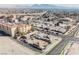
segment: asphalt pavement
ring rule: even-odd
[[[63,40],[56,46],[55,47],[55,48],[50,51],[47,55],[59,55],[65,47],[69,41],[75,41],[73,40],[77,41],[78,39],[79,38],[75,38],[74,35],[79,28],[79,26],[77,26],[75,30],[71,33],[70,34],[65,36],[66,35],[61,36]]]

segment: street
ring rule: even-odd
[[[79,26],[77,27],[76,28],[73,32],[68,35],[65,36],[61,36],[63,39],[53,50],[48,53],[48,55],[59,55],[64,48],[70,40],[73,41],[73,40],[77,40],[79,38],[75,38],[73,35],[74,33],[75,35],[75,33],[79,28]]]

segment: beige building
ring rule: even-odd
[[[33,40],[33,44],[34,44],[38,45],[41,49],[45,48],[49,43],[42,40],[35,39]]]
[[[0,30],[1,30],[10,35],[13,36],[15,35],[17,27],[15,25],[3,23],[0,23]]]
[[[17,31],[18,31],[22,33],[26,33],[31,30],[32,27],[29,25],[22,24],[18,24],[6,23],[0,23],[0,30],[1,30],[10,35],[11,35],[13,38]]]
[[[19,24],[18,26],[17,24],[17,31],[19,31],[21,33],[25,33],[29,32],[32,28],[32,26],[23,24]]]

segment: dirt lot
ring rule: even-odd
[[[28,48],[23,46],[11,39],[9,39],[11,38],[6,36],[4,37],[0,36],[0,53],[1,55],[5,54],[3,55],[7,54],[5,55],[9,54],[13,55],[11,54],[15,55],[16,53],[16,55],[20,54],[20,55],[24,54],[28,55],[31,54],[31,55],[35,54],[35,52]]]
[[[69,55],[79,55],[79,42],[77,42],[73,43],[73,44],[70,48],[68,54]]]

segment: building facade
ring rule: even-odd
[[[8,34],[12,36],[13,38],[18,30],[20,32],[22,33],[26,33],[31,30],[32,27],[29,25],[21,24],[17,24],[5,23],[0,23],[0,30],[3,31]]]

